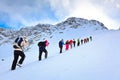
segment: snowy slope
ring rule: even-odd
[[[1,30],[0,39],[0,43],[5,43],[0,46],[0,52],[1,50],[0,57],[0,80],[41,80],[91,80],[120,80],[119,73],[120,75],[120,65],[119,60],[120,62],[119,56],[120,58],[119,50],[120,40],[119,42],[120,35],[120,31],[114,31],[116,30],[111,31],[106,29],[103,24],[97,21],[93,20],[89,20],[78,18],[73,18],[75,17],[71,18],[70,18],[63,22],[55,25],[41,24],[35,25],[37,26],[27,28],[23,28],[17,32],[15,31],[4,30],[0,29]],[[28,37],[29,42],[31,42],[30,47],[29,45],[29,50],[25,52],[26,56],[26,58],[22,66],[22,68],[17,67],[17,69],[13,71],[10,70],[13,58],[13,49],[11,44],[14,40],[14,38],[21,34],[26,34]],[[64,41],[68,40],[73,39],[77,40],[78,38],[82,39],[93,35],[93,41],[90,42],[79,47],[76,47],[67,51],[65,51],[65,47],[64,46],[63,54],[59,54],[59,52],[58,43],[60,39],[64,39]],[[48,58],[44,60],[44,53],[43,55],[43,59],[42,61],[38,61],[38,48],[37,43],[42,40],[45,40],[43,39],[47,39],[50,43],[47,49],[49,53]]]
[[[101,31],[105,31],[109,30],[104,26],[104,24],[99,22],[99,21],[94,20],[90,20],[79,18],[71,17],[64,21],[55,25],[45,24],[38,24],[34,26],[27,27],[21,28],[22,29],[16,31],[11,29],[12,30],[6,29],[1,29],[0,27],[0,50],[1,52],[0,57],[0,61],[2,58],[9,57],[11,53],[10,53],[13,48],[12,49],[12,45],[16,37],[21,36],[22,36],[26,35],[29,43],[29,46],[25,49],[27,50],[31,49],[31,47],[37,44],[40,40],[44,40],[46,39],[51,40],[50,42],[55,45],[56,45],[56,42],[52,42],[54,41],[58,41],[63,38],[63,39],[67,40],[66,39],[76,38],[74,39],[80,38],[89,37],[89,36],[97,33]],[[3,47],[6,46],[5,45],[10,47]]]
[[[38,49],[35,43],[34,45],[33,45],[31,50],[28,52],[26,52],[26,58],[22,68],[18,68],[17,66],[17,69],[13,71],[10,71],[10,68],[12,61],[13,58],[11,54],[11,56],[6,58],[5,61],[1,61],[0,64],[0,79],[3,80],[47,80],[120,80],[120,56],[119,46],[120,44],[120,31],[99,31],[92,34],[90,34],[91,32],[85,35],[81,35],[83,39],[83,37],[88,37],[89,34],[93,36],[93,41],[90,42],[86,44],[79,46],[81,47],[76,47],[67,51],[63,50],[65,51],[61,54],[59,54],[58,47],[57,43],[60,38],[59,37],[63,36],[64,39],[65,40],[69,39],[74,37],[75,39],[78,38],[79,34],[76,35],[74,34],[70,36],[72,37],[66,35],[68,34],[67,32],[64,37],[63,34],[59,35],[58,36],[56,32],[56,37],[49,39],[50,43],[50,44],[47,49],[48,49],[49,54],[48,59],[43,59],[42,61],[38,61],[37,57],[38,55]],[[71,31],[68,32],[71,33]]]

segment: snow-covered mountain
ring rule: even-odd
[[[31,44],[35,42],[33,41],[43,40],[47,37],[48,38],[52,38],[54,33],[57,32],[61,33],[65,32],[62,30],[65,30],[70,31],[68,30],[73,29],[73,33],[74,33],[74,29],[84,30],[88,29],[89,30],[91,29],[92,31],[101,30],[107,30],[107,29],[104,25],[104,24],[99,22],[99,21],[94,20],[90,20],[79,18],[71,17],[64,21],[55,25],[45,24],[39,24],[34,26],[22,28],[20,30],[14,31],[16,30],[4,29],[0,29],[0,45],[5,43],[8,42],[13,43],[14,39],[18,36],[22,36],[26,35],[27,36],[29,41]]]
[[[35,45],[40,41],[44,40],[46,39],[51,40],[55,41],[54,40],[58,41],[63,38],[63,39],[67,39],[76,38],[74,39],[85,37],[89,37],[91,35],[95,34],[97,32],[109,30],[104,26],[104,24],[99,22],[99,21],[94,20],[90,20],[79,18],[71,17],[64,21],[55,25],[45,24],[38,24],[34,26],[25,27],[20,29],[20,30],[1,29],[0,30],[0,46],[1,54],[0,58],[6,57],[5,56],[7,55],[4,56],[4,54],[10,55],[7,51],[8,50],[10,50],[11,53],[13,51],[10,49],[14,49],[12,47],[12,45],[16,37],[21,36],[22,36],[26,35],[29,42],[29,46],[27,47],[25,51],[27,51],[31,49],[33,45]],[[4,45],[8,46],[7,48],[3,49]],[[54,42],[52,42],[53,45],[53,43],[57,44]],[[57,38],[56,36],[57,34]]]
[[[90,28],[91,27],[97,30],[98,29],[107,29],[104,25],[104,24],[98,21],[94,20],[89,20],[81,18],[80,18],[73,17],[69,18],[65,21],[56,25],[57,26],[59,26],[57,27],[61,29],[62,27],[64,29],[67,25],[67,27],[76,28],[80,27],[85,28]]]
[[[41,80],[92,80],[120,80],[120,75],[119,77],[120,71],[120,62],[119,64],[120,58],[120,52],[119,48],[120,42],[119,37],[120,39],[120,30],[109,30],[101,23],[97,21],[93,20],[89,20],[78,18],[76,18],[72,17],[60,23],[55,25],[43,24],[39,24],[35,26],[23,28],[17,31],[2,29],[0,29],[0,42],[2,43],[0,47],[0,79],[3,80]],[[14,40],[17,36],[21,36],[25,34],[28,38],[29,43],[30,41],[29,51],[28,49],[25,53],[26,57],[24,62],[21,68],[17,67],[16,70],[12,71],[10,70],[13,59],[13,49],[11,44],[12,44]],[[64,39],[64,41],[72,39],[74,39],[77,41],[78,37],[80,39],[88,38],[91,36],[93,37],[92,41],[89,42],[78,47],[77,46],[67,51],[65,49],[65,45],[63,48],[63,53],[59,55],[59,51],[58,42],[60,39]],[[48,47],[47,46],[48,54],[48,58],[44,60],[44,52],[42,56],[42,61],[38,61],[38,52],[39,54],[37,43],[42,40],[44,40],[47,39],[50,43]]]

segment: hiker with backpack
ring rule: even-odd
[[[78,37],[77,42],[77,46],[80,46],[80,39]]]
[[[24,46],[27,46],[28,44],[27,39],[26,41],[26,36],[22,37],[20,37],[16,38],[14,44],[13,43],[14,53],[14,57],[13,62],[11,68],[11,70],[15,70],[16,69],[16,65],[21,66],[21,65],[23,62],[25,58],[25,55],[23,51]],[[18,62],[19,57],[21,57],[19,61]]]
[[[73,42],[75,48],[76,43],[75,39],[73,39]]]
[[[72,48],[73,42],[72,38],[69,42],[70,44],[71,50]]]
[[[83,43],[83,39],[81,39],[81,46]]]
[[[44,41],[42,41],[38,42],[39,52],[39,60],[40,62],[42,58],[42,54],[44,51],[45,55],[45,59],[46,59],[48,55],[48,51],[46,50],[46,46],[50,45],[48,44],[50,43],[46,40]]]
[[[65,44],[65,49],[68,50],[69,48],[69,40],[67,40]]]
[[[92,41],[92,36],[90,36],[90,41]]]
[[[62,53],[62,51],[64,43],[63,39],[59,41],[59,43],[60,53]]]

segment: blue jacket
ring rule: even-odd
[[[62,39],[60,42],[59,40],[59,47],[63,47],[64,43]]]

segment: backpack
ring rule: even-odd
[[[17,37],[19,38],[16,38],[14,42],[15,44],[14,43],[13,48],[20,48],[21,46],[21,42],[22,44],[23,38],[21,37]]]
[[[38,45],[39,47],[44,45],[46,43],[44,42],[38,42]]]
[[[50,45],[49,44],[48,40],[45,41],[46,46]]]

